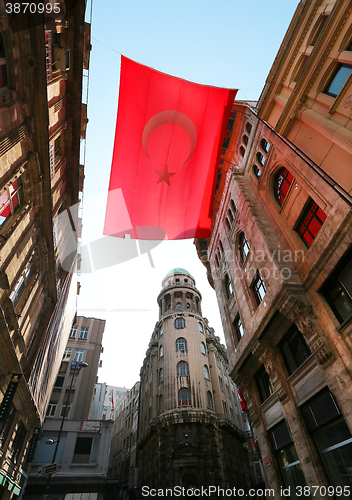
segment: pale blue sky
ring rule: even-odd
[[[258,0],[186,0],[125,0],[121,1],[93,0],[92,43],[90,66],[87,141],[85,177],[83,240],[87,242],[102,238],[103,221],[110,171],[118,98],[120,54],[166,73],[199,83],[239,89],[237,99],[257,100],[269,71],[297,5],[298,0],[269,0],[264,3]],[[82,288],[78,304],[78,314],[108,319],[104,337],[103,367],[99,372],[99,381],[113,385],[130,387],[139,379],[139,372],[158,314],[156,299],[164,275],[175,266],[186,268],[195,278],[203,297],[203,312],[219,336],[223,338],[215,294],[207,283],[205,269],[197,258],[192,240],[175,242],[163,242],[151,251],[154,267],[146,255],[125,262],[103,271],[81,277]],[[100,309],[119,309],[124,311],[105,312]]]

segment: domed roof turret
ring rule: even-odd
[[[169,276],[171,275],[178,274],[185,274],[193,278],[190,273],[186,270],[182,268],[178,268],[178,267],[173,269],[169,272],[168,272],[164,279]]]

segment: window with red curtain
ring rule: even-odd
[[[297,226],[297,231],[303,241],[310,247],[327,217],[321,208],[311,199],[309,199],[309,202],[301,217]]]
[[[178,406],[191,406],[191,393],[189,389],[187,388],[181,388],[178,393]]]
[[[285,168],[281,168],[275,177],[274,192],[275,198],[281,207],[287,195],[294,178],[290,172]]]

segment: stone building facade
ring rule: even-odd
[[[214,200],[211,239],[197,241],[198,254],[208,269],[208,275],[216,291],[228,349],[231,377],[240,388],[247,404],[249,417],[263,465],[267,487],[275,489],[275,498],[280,498],[280,487],[291,487],[291,498],[299,497],[299,487],[322,487],[316,492],[317,498],[327,498],[327,487],[349,488],[352,484],[351,470],[352,462],[352,380],[351,334],[352,330],[352,263],[351,201],[348,194],[330,181],[314,162],[287,139],[280,136],[271,125],[262,121],[250,104],[234,103],[232,118],[232,134],[222,154],[222,174]]]
[[[246,489],[251,486],[251,470],[244,426],[236,387],[228,375],[228,360],[226,350],[202,314],[201,305],[202,298],[193,278],[185,269],[175,268],[164,278],[158,300],[160,314],[150,341],[141,372],[140,391],[138,482],[140,487],[145,486],[162,488],[178,486],[187,488],[205,486],[234,487]]]
[[[138,467],[137,451],[139,411],[140,382],[136,382],[133,386],[118,403],[115,410],[110,453],[110,468],[109,477],[111,480],[111,485],[108,498],[115,499],[131,499],[136,497],[137,489]]]
[[[68,216],[58,223],[58,215],[79,204],[79,193],[83,188],[83,170],[79,165],[80,138],[85,126],[81,127],[83,52],[87,63],[89,56],[89,46],[84,47],[84,21],[85,1],[77,1],[68,12],[64,1],[59,1],[60,15],[36,22],[37,16],[11,16],[6,13],[5,1],[0,1],[0,285],[0,394],[2,411],[0,421],[0,497],[4,499],[19,495],[23,486],[56,377],[76,309],[77,282],[75,272],[79,224],[77,207],[70,215],[75,229],[67,232]],[[17,391],[12,382],[18,380]],[[12,396],[8,397],[7,390],[12,390]]]

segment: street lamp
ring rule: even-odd
[[[67,409],[71,394],[73,385],[73,381],[77,370],[87,367],[89,365],[85,362],[75,361],[71,365],[71,371],[73,367],[73,373],[71,376],[71,380],[67,396],[61,423],[57,439],[58,440],[48,439],[45,444],[56,444],[53,457],[51,463],[54,465],[61,437],[63,427],[67,412]],[[44,495],[44,499],[48,496],[51,478],[51,474],[48,479],[47,487],[47,491]]]

